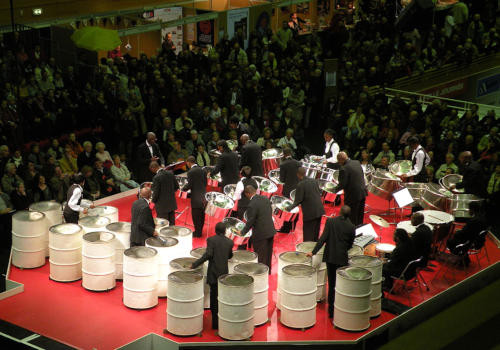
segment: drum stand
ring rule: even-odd
[[[388,201],[388,210],[377,215],[382,216],[388,216],[392,215],[396,220],[396,209],[401,209],[398,207],[391,207],[391,201],[393,200],[392,196]],[[389,224],[394,225],[398,224],[395,222],[389,222]],[[393,211],[395,212],[392,212]]]
[[[177,216],[175,218],[176,222],[187,210],[188,214],[191,208],[188,206],[186,206],[182,211],[178,212],[176,212]],[[186,226],[193,226],[194,228],[194,224],[192,225],[187,225],[187,221],[188,217],[186,214],[183,225]]]

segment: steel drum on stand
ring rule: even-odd
[[[280,181],[280,169],[278,168],[279,169],[274,169],[268,172],[268,178],[272,181],[277,185],[277,189],[276,194],[282,194],[283,187],[284,183]]]
[[[439,184],[444,188],[448,190],[450,189],[452,185],[456,185],[458,183],[462,182],[463,178],[463,176],[458,174],[449,174],[439,179]],[[464,193],[465,188],[460,188],[462,189],[454,189],[454,192]]]
[[[422,199],[424,194],[427,189],[427,183],[409,182],[407,183],[402,183],[403,187],[407,188],[415,203],[421,206],[422,206]]]
[[[61,224],[63,221],[62,207],[61,204],[54,201],[43,201],[41,202],[34,203],[29,206],[29,211],[35,211],[44,213],[48,223],[47,231],[45,235],[46,257],[49,257],[49,234],[48,229],[55,225]]]
[[[217,192],[209,192],[204,196],[207,201],[207,205],[205,211],[208,216],[213,217],[218,221],[222,221],[223,218],[227,216],[230,210],[234,207],[234,203],[233,199],[224,194]]]
[[[283,158],[283,151],[280,149],[276,148],[272,148],[270,149],[264,150],[262,153],[262,159],[263,165],[264,175],[267,175],[272,170],[279,168],[280,163],[282,158]]]
[[[408,174],[411,171],[412,167],[412,162],[409,160],[399,160],[401,161],[396,161],[389,165],[388,168],[391,173],[397,176],[400,176]]]
[[[235,266],[234,268],[234,272],[248,275],[254,278],[254,325],[257,326],[264,324],[268,321],[268,288],[269,290],[268,275],[269,270],[268,266],[260,263],[243,263]]]
[[[472,216],[469,210],[469,206],[471,202],[484,202],[484,199],[478,197],[472,194],[453,194],[450,199],[448,212],[456,218],[468,218],[472,217]]]
[[[186,191],[182,191],[182,189],[188,182],[188,180],[186,176],[182,176],[176,175],[175,178],[178,183],[179,187],[179,188],[176,192],[177,197],[185,199],[187,199],[190,192],[190,190]]]
[[[277,226],[280,227],[284,224],[282,223],[288,221],[293,221],[299,214],[299,209],[297,206],[290,211],[288,211],[288,207],[294,203],[291,200],[285,197],[276,195],[270,198],[272,208],[273,212],[273,216],[275,219],[275,225],[279,225]]]
[[[255,176],[251,177],[258,183],[258,189],[261,195],[265,196],[269,198],[270,197],[277,192],[277,186],[274,182],[269,179],[259,176]]]
[[[399,177],[387,171],[381,169],[377,169],[372,175],[371,180],[367,187],[368,191],[377,196],[387,200],[391,200],[393,192],[399,189],[401,185],[401,181]]]
[[[222,179],[220,173],[219,173],[215,175],[211,175],[207,177],[207,185],[213,187],[218,187],[220,182],[222,182]],[[209,171],[213,169],[210,167],[205,166],[204,168],[203,166],[203,170],[205,170],[205,172],[211,172]]]
[[[234,200],[234,205],[232,209],[233,211],[237,211],[238,209],[238,201],[234,198],[237,184],[227,184],[229,185],[225,185],[223,191],[225,195]],[[245,194],[241,193],[242,196]]]
[[[240,235],[238,232],[244,229],[245,223],[242,221],[234,217],[225,217],[222,222],[226,224],[226,237],[230,238],[236,245],[242,245],[247,244],[252,234],[251,228],[245,235]]]
[[[45,264],[47,245],[46,237],[48,229],[48,223],[45,213],[34,211],[18,211],[12,215],[12,264],[17,267],[22,268],[34,268],[42,266]]]
[[[449,211],[452,197],[452,193],[448,190],[442,187],[437,184],[432,183],[428,183],[426,189],[423,194],[421,200],[421,206],[425,209],[435,210],[440,211]]]

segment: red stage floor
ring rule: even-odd
[[[4,300],[0,301],[0,318],[12,323],[78,348],[89,349],[111,349],[121,346],[150,333],[163,334],[163,330],[166,326],[166,299],[160,299],[158,306],[150,310],[138,311],[129,309],[122,304],[122,282],[117,282],[116,288],[110,292],[96,293],[82,289],[80,281],[71,283],[60,283],[49,280],[49,262],[39,269],[23,270],[12,267],[10,279],[24,284],[24,292]],[[371,327],[363,332],[347,332],[335,328],[327,316],[325,302],[318,304],[316,325],[305,331],[291,329],[279,324],[279,311],[275,308],[276,292],[276,278],[277,260],[273,257],[273,273],[270,277],[269,310],[270,323],[256,328],[252,341],[330,341],[355,340],[392,319],[396,316],[383,311],[379,317],[371,319]],[[448,281],[441,277],[430,283],[436,272],[423,272],[424,277],[431,287],[429,292],[424,291],[425,300],[480,270],[474,258],[466,272],[456,271],[456,282]],[[170,339],[180,342],[219,342],[223,340],[214,334],[210,326],[210,312],[205,310],[204,329],[201,337],[178,337],[167,335]],[[292,235],[278,234],[275,239],[275,251],[277,257],[282,251],[296,250]],[[135,197],[128,197],[108,203],[119,208],[121,221],[130,221],[130,206]],[[366,203],[373,209],[366,215],[379,213],[387,208],[387,202],[370,194]],[[500,252],[495,243],[488,238],[486,246],[491,264],[500,260]],[[375,229],[382,235],[384,243],[392,243],[393,226],[384,230]],[[411,292],[412,306],[422,302],[418,289]],[[186,226],[191,224],[190,214],[186,211],[177,223],[182,225],[187,215]],[[396,295],[389,297],[407,305],[407,297]],[[194,239],[194,247],[205,246],[205,238]],[[188,202],[180,198],[179,205],[183,209]],[[297,238],[301,239],[301,224],[296,230]],[[338,210],[328,206],[328,214]],[[453,280],[451,272],[446,279]],[[486,266],[487,262],[483,259],[482,266]],[[369,221],[367,215],[365,222]]]

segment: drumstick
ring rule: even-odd
[[[427,214],[427,216],[436,220],[437,221],[443,222],[445,221],[437,217],[435,217],[431,215]]]

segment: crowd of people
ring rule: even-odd
[[[350,28],[335,16],[327,33],[315,33],[301,37],[285,23],[277,32],[252,32],[245,50],[243,33],[239,31],[232,40],[225,36],[206,54],[196,46],[191,50],[186,44],[178,54],[167,39],[156,56],[105,58],[91,71],[61,65],[39,46],[28,47],[22,33],[17,32],[0,37],[1,82],[0,127],[0,168],[2,208],[23,209],[32,201],[47,200],[65,201],[71,175],[82,173],[86,180],[83,192],[86,198],[95,199],[137,187],[142,180],[137,149],[148,131],[155,131],[157,144],[167,165],[193,155],[200,166],[214,165],[209,152],[215,149],[220,139],[239,141],[241,134],[247,134],[263,148],[290,147],[295,158],[299,159],[314,148],[305,132],[317,127],[331,127],[338,143],[352,158],[384,168],[395,160],[408,158],[412,155],[405,142],[411,135],[419,135],[432,160],[426,168],[429,182],[459,170],[456,160],[460,151],[470,151],[481,164],[490,179],[486,190],[491,194],[499,191],[498,130],[493,112],[480,116],[475,106],[460,119],[457,112],[437,100],[426,108],[413,99],[406,101],[396,97],[389,101],[384,93],[371,95],[367,87],[371,85],[384,85],[396,78],[465,57],[496,51],[498,39],[491,17],[481,20],[482,8],[469,3],[472,12],[463,21],[448,28],[434,25],[430,29],[403,33],[393,30],[393,17],[386,8],[375,6],[361,12],[360,19]],[[340,57],[339,94],[323,103],[324,76],[323,58]],[[461,55],[461,49],[472,51],[473,55]]]

